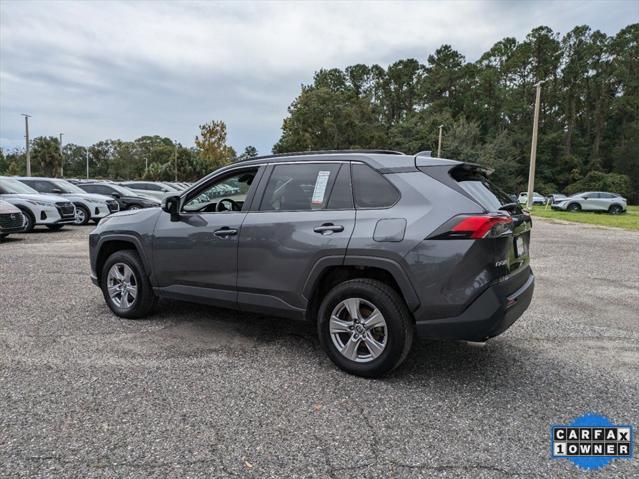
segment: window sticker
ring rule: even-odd
[[[324,197],[326,189],[331,172],[329,171],[319,171],[317,177],[313,193],[312,200],[312,204],[317,205],[321,205],[324,201]]]

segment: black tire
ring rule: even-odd
[[[134,210],[132,211],[138,210],[143,208],[140,205],[136,204],[132,204],[126,209],[129,210]]]
[[[9,234],[7,233],[0,233],[0,240],[2,240],[7,237],[8,237]]]
[[[91,218],[90,211],[84,206],[76,205],[76,219],[74,222],[75,225],[82,226],[87,224]]]
[[[390,372],[402,363],[411,349],[414,332],[413,319],[404,301],[394,289],[379,281],[367,279],[352,279],[339,284],[329,292],[321,303],[318,314],[318,333],[320,342],[330,359],[341,369],[351,374],[369,378],[379,377]],[[340,303],[349,298],[360,298],[376,307],[383,315],[386,325],[386,342],[385,347],[379,356],[366,362],[359,362],[349,359],[342,354],[334,342],[330,330],[330,318],[335,309]],[[343,333],[347,336],[352,333]]]
[[[615,215],[617,215],[623,213],[623,208],[619,205],[611,205],[608,210],[609,213]]]
[[[582,211],[581,210],[581,206],[577,203],[572,203],[567,206],[567,211],[574,212]]]
[[[103,266],[100,279],[100,285],[105,301],[114,314],[120,317],[131,319],[143,318],[151,312],[157,300],[139,255],[134,250],[122,250],[114,253],[108,257]],[[137,288],[137,294],[132,304],[128,307],[120,307],[110,296],[108,290],[108,275],[112,267],[118,263],[126,265],[132,270]]]
[[[57,231],[61,230],[64,226],[65,225],[55,224],[53,225],[46,225],[49,230],[53,231]]]
[[[33,215],[28,209],[22,207],[18,207],[22,212],[25,218],[25,227],[23,231],[23,232],[28,233],[32,232],[35,227],[35,219]]]

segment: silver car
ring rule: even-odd
[[[606,192],[585,192],[576,194],[557,203],[552,204],[552,209],[576,212],[579,211],[604,211],[613,214],[621,214],[627,210],[627,200],[617,194]]]

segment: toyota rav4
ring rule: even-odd
[[[491,182],[485,169],[463,162],[385,151],[333,151],[269,156],[243,161],[217,170],[183,192],[164,198],[162,208],[116,213],[106,217],[90,235],[91,279],[101,287],[106,303],[117,316],[140,319],[150,313],[158,297],[190,301],[270,315],[309,320],[316,324],[320,342],[333,362],[347,372],[368,377],[379,376],[397,367],[409,353],[415,331],[420,337],[482,341],[504,332],[529,307],[535,282],[529,263],[531,217]],[[233,193],[225,197],[219,195],[220,190]]]

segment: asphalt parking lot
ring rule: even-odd
[[[603,413],[616,423],[639,423],[639,233],[536,221],[533,235],[532,264],[538,283],[531,308],[508,332],[481,347],[464,343],[420,341],[401,368],[384,380],[367,380],[340,373],[320,350],[313,328],[305,324],[162,300],[150,320],[126,321],[113,316],[89,278],[87,238],[90,227],[12,236],[0,246],[0,477],[330,477],[576,477],[584,474],[567,461],[549,460],[549,427],[588,412]],[[616,461],[602,471],[589,473],[589,477],[630,477],[639,475],[636,449],[634,461]]]

